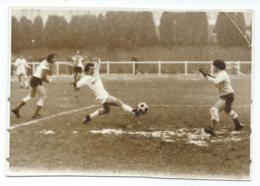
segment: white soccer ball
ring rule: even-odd
[[[146,103],[142,102],[138,104],[138,111],[143,114],[147,113],[149,109],[148,105]]]

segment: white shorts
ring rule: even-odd
[[[105,104],[103,103],[107,102],[108,98],[109,100],[110,95],[108,94],[102,97],[97,97],[96,100],[102,104]]]

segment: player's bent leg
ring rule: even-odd
[[[81,76],[81,73],[77,73],[76,82],[76,83],[80,80]],[[77,91],[81,90],[79,89],[81,88],[76,88]]]
[[[17,74],[18,81],[20,84],[21,78],[20,74]]]
[[[76,77],[76,81],[79,81],[81,77],[81,74],[82,73],[78,72]]]
[[[225,100],[221,99],[219,99],[210,109],[211,121],[211,125],[207,128],[204,129],[205,132],[211,134],[213,136],[217,135],[215,133],[215,127],[219,121],[220,120],[219,115],[219,114],[225,107]]]
[[[238,115],[235,111],[232,110],[228,113],[226,114],[229,114],[233,121],[234,125],[234,130],[238,131],[242,129],[243,128],[243,124],[239,121]]]
[[[210,109],[211,120],[212,122],[212,127],[216,127],[214,126],[219,122],[220,118],[219,119],[219,114],[225,107],[225,100],[221,99],[219,99]]]
[[[134,109],[130,106],[126,104],[122,101],[112,96],[109,96],[108,100],[107,98],[107,103],[113,105],[120,106],[123,111],[127,112],[132,113],[136,116],[140,116],[138,115],[140,114],[137,109]]]
[[[110,112],[110,108],[108,104],[104,103],[103,106],[103,108],[101,108],[88,115],[85,116],[83,120],[83,123],[86,124],[94,118],[100,115],[104,115],[109,113]]]
[[[109,114],[110,112],[110,107],[108,103],[104,103],[103,106],[103,108],[99,109],[99,111],[100,115],[105,114]]]
[[[28,96],[24,97],[20,103],[14,108],[11,110],[14,115],[18,118],[20,118],[20,115],[19,110],[28,102],[33,98],[34,98],[36,90],[34,89],[36,88],[31,88],[29,91],[29,92]]]
[[[86,124],[94,118],[100,115],[102,115],[109,114],[110,112],[110,107],[108,103],[104,103],[103,106],[103,108],[98,109],[92,113],[88,115],[85,116],[83,120],[83,123]]]
[[[27,90],[29,87],[29,83],[27,75],[24,76],[23,84],[24,82],[24,86]]]
[[[74,90],[76,90],[77,78],[76,76],[78,75],[74,72],[73,73],[73,80]]]
[[[21,88],[25,87],[23,85],[23,76],[24,75],[20,74],[19,73],[18,78],[20,88]]]
[[[32,114],[32,118],[36,118],[41,116],[39,113],[42,108],[44,105],[44,101],[46,98],[47,97],[42,97],[38,100],[36,109],[33,115]]]
[[[40,96],[39,100],[38,100],[36,109],[32,117],[32,118],[36,118],[42,115],[39,114],[39,113],[42,108],[44,105],[45,99],[47,99],[47,95],[45,89],[41,84],[39,87],[38,85],[38,89]]]
[[[21,76],[21,86],[24,87],[25,81],[25,75],[23,73]]]
[[[81,76],[81,74],[77,72],[76,71],[73,75],[74,80],[73,84],[74,86],[74,90],[78,90],[76,91],[80,90],[80,89],[76,87],[77,82],[80,80]]]
[[[213,136],[217,135],[215,133],[215,127],[216,125],[219,121],[219,110],[218,108],[213,106],[213,107],[210,108],[211,120],[211,124],[208,128],[204,128],[204,131],[209,134]]]
[[[30,88],[29,93],[30,97],[33,98],[35,97],[37,90],[37,88]]]
[[[211,121],[213,121],[213,125],[215,126],[211,126],[214,127],[216,126],[214,124],[218,123],[219,121],[219,109],[216,107],[211,107],[210,110],[211,117]]]

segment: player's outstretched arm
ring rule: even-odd
[[[214,76],[206,72],[201,68],[199,68],[199,72],[206,78],[208,77],[215,78]]]
[[[199,71],[205,78],[216,85],[222,82],[223,80],[224,82],[225,77],[222,75],[220,75],[216,77],[210,74],[205,72],[201,67],[199,70]]]
[[[207,74],[202,68],[199,68],[199,72],[206,78]]]
[[[95,68],[95,72],[98,73],[99,73],[101,63],[101,59],[97,57],[94,58]]]

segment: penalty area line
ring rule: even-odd
[[[10,131],[14,129],[30,125],[43,121],[54,118],[60,116],[77,112],[84,110],[90,109],[99,106],[97,105],[90,105],[92,106],[83,107],[76,109],[59,113],[53,115],[47,116],[43,118],[38,119],[29,121],[24,123],[16,124],[8,129]],[[197,107],[209,107],[213,105],[199,105],[201,104],[195,105],[174,105],[168,104],[170,105],[164,104],[151,104],[150,107],[170,107],[183,108],[188,107],[192,108]],[[237,105],[233,107],[242,108],[248,108],[251,106],[249,105]]]
[[[60,116],[73,113],[76,112],[89,109],[96,107],[98,105],[90,105],[92,106],[83,107],[76,109],[72,110],[59,113],[52,115],[42,118],[30,121],[23,123],[17,124],[13,126],[10,127],[9,130],[10,131],[14,129],[30,125],[46,120],[54,118]]]

